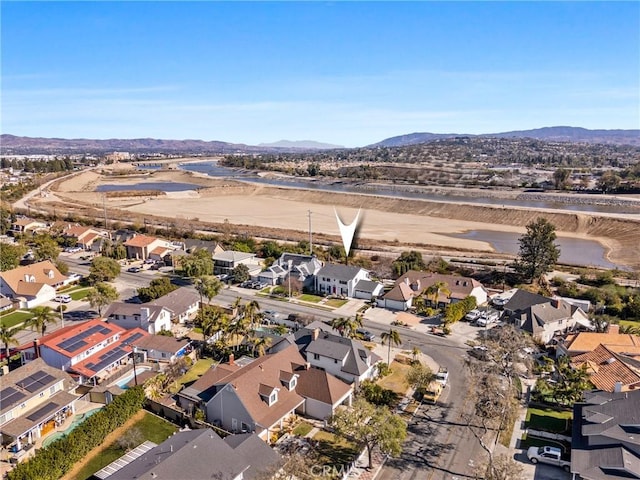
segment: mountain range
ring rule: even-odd
[[[483,137],[506,138],[531,138],[540,140],[583,143],[629,145],[640,146],[640,130],[605,130],[601,129],[593,130],[578,127],[562,126],[555,126],[528,130],[514,131],[476,135],[470,134],[459,134],[453,133],[447,134],[425,133],[413,133],[389,138],[369,146],[373,147],[380,146],[388,147],[403,146],[424,143],[436,140],[459,137]]]
[[[188,140],[167,140],[147,138],[133,139],[74,139],[27,137],[3,134],[0,137],[0,154],[8,155],[27,154],[65,154],[102,153],[120,151],[135,153],[198,154],[206,155],[220,154],[298,152],[345,148],[340,146],[311,141],[292,141],[282,140],[274,143],[262,144],[256,146],[218,141]],[[367,147],[392,147],[419,144],[447,138],[464,137],[529,138],[549,141],[640,146],[640,130],[591,130],[577,127],[557,126],[536,129],[477,135],[451,133],[447,134],[426,133],[414,133],[388,138]]]

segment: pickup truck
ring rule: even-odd
[[[548,446],[539,447],[531,446],[527,452],[527,456],[533,464],[544,463],[556,466],[562,468],[569,473],[571,463],[568,459],[564,459],[560,448]]]
[[[431,404],[436,404],[436,403],[442,392],[443,387],[441,383],[437,381],[432,381],[428,387],[426,387],[423,393],[423,398],[424,402]]]
[[[449,372],[448,374],[448,369],[445,367],[440,367],[437,373],[436,374],[436,381],[441,384],[443,388],[446,387],[448,380]]]

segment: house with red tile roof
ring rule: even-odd
[[[298,350],[297,346],[293,345],[279,352],[261,357],[248,364],[227,374],[211,374],[220,376],[210,388],[211,397],[205,404],[207,421],[232,432],[254,432],[264,440],[269,441],[272,433],[281,429],[288,418],[297,413],[323,419],[329,416],[341,404],[350,404],[354,388],[326,372],[318,369],[312,369]]]
[[[31,308],[53,299],[56,294],[56,289],[62,286],[68,281],[68,277],[62,275],[54,264],[50,260],[46,260],[29,265],[18,267],[14,269],[0,272],[0,293],[20,303],[20,308]]]
[[[640,362],[629,361],[627,357],[616,353],[610,350],[605,346],[601,344],[592,351],[580,354],[571,358],[571,365],[575,368],[580,368],[585,365],[589,374],[591,383],[599,390],[610,392],[621,392],[640,389]]]
[[[128,363],[135,342],[149,334],[144,330],[137,328],[127,330],[116,325],[107,323],[98,318],[78,325],[71,325],[44,336],[34,343],[33,347],[22,350],[23,361],[29,361],[40,357],[50,366],[64,370],[77,378],[80,383],[97,385],[107,377],[111,376],[120,366]]]
[[[573,357],[585,353],[591,352],[600,345],[603,345],[612,352],[623,355],[629,358],[634,358],[640,361],[640,335],[628,334],[621,334],[619,330],[619,325],[610,324],[606,332],[580,332],[567,335],[557,346],[557,355],[567,355]]]
[[[127,258],[141,260],[146,260],[152,253],[160,259],[170,250],[174,250],[168,241],[154,237],[140,234],[136,234],[136,235],[123,243],[127,250]]]

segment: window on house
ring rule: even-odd
[[[54,385],[49,389],[50,395],[52,395],[56,392],[57,386],[58,385]]]
[[[39,396],[40,398],[44,397],[44,393],[46,392],[42,391],[44,392],[40,392]]]
[[[337,364],[338,362],[338,360],[336,359],[334,359],[334,363]]]
[[[162,358],[166,358],[167,357],[167,353],[166,352],[162,352]]]
[[[276,401],[277,403],[277,390],[275,390],[270,394],[269,399],[269,406],[273,405]]]
[[[347,281],[340,281],[338,282],[342,285],[347,285]]]
[[[289,390],[293,390],[296,387],[297,383],[297,377],[293,377],[289,383]]]
[[[241,422],[241,431],[244,432],[249,432],[250,430],[250,426],[247,424],[243,422]]]
[[[320,359],[320,355],[316,353],[314,355],[314,360],[318,360]]]
[[[24,409],[25,407],[26,409],[26,403],[22,403],[20,406],[20,408]]]

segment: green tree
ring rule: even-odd
[[[436,377],[432,370],[428,367],[419,363],[415,363],[406,374],[406,379],[410,386],[411,386],[418,392],[422,392],[434,381]]]
[[[211,254],[205,249],[196,249],[194,252],[185,257],[180,260],[183,275],[189,277],[199,277],[211,275],[213,274],[214,266],[213,260]]]
[[[53,261],[57,259],[61,252],[61,249],[57,242],[48,234],[39,234],[34,237],[31,243],[33,244],[32,249],[34,255],[34,259],[37,261],[47,260],[48,259]]]
[[[598,182],[598,188],[604,193],[616,190],[620,185],[621,181],[621,177],[612,171],[605,171]]]
[[[213,298],[218,295],[221,290],[223,286],[222,282],[217,278],[213,276],[203,276],[195,279],[194,283],[196,291],[199,293],[201,306],[202,306],[203,297],[206,297],[209,304]]]
[[[23,329],[21,327],[17,327],[11,328],[4,324],[0,324],[0,341],[4,346],[6,357],[8,360],[9,358],[10,345],[19,345],[19,342],[17,338],[17,334]]]
[[[59,259],[54,261],[54,264],[58,270],[62,275],[67,275],[69,272],[69,265],[65,262]]]
[[[19,267],[21,258],[25,255],[27,248],[20,244],[2,244],[0,251],[0,271],[5,271],[13,269]]]
[[[41,337],[46,333],[47,324],[56,324],[56,315],[54,311],[48,306],[39,306],[32,309],[33,317],[24,323],[39,333]]]
[[[381,335],[382,345],[388,344],[388,363],[389,367],[391,364],[391,360],[390,356],[392,343],[397,346],[402,345],[402,341],[398,331],[390,328],[389,332],[383,332]]]
[[[420,271],[425,269],[425,264],[422,257],[421,253],[417,251],[410,251],[408,252],[402,252],[400,256],[392,263],[392,267],[397,276],[400,276],[410,270],[416,270]]]
[[[519,255],[514,265],[517,272],[518,272],[531,282],[553,269],[560,255],[560,250],[555,243],[556,237],[555,226],[543,217],[527,225],[527,232],[519,240],[520,245],[519,250]]]
[[[103,307],[108,305],[119,298],[119,295],[115,287],[107,283],[101,282],[95,285],[89,292],[87,298],[92,308],[96,308],[98,310],[98,314],[101,315]]]
[[[168,277],[161,277],[151,281],[148,287],[142,287],[137,290],[138,297],[141,302],[145,303],[161,297],[177,289],[178,287],[172,283]]]
[[[235,282],[243,282],[249,280],[250,276],[248,267],[244,264],[238,264],[232,271],[232,275]]]
[[[368,454],[369,466],[372,466],[371,460],[374,449],[378,448],[384,453],[394,457],[400,456],[402,450],[402,446],[407,434],[407,427],[402,418],[394,414],[385,406],[375,406],[361,398],[357,398],[351,407],[337,412],[330,420],[330,423],[338,435],[354,441],[362,448],[367,448]]]
[[[570,176],[570,171],[566,169],[560,168],[554,172],[553,176],[554,182],[556,189],[565,189],[567,185],[567,181],[569,180]]]
[[[424,295],[431,300],[432,305],[437,308],[439,296],[443,295],[448,297],[451,293],[446,282],[439,281],[434,283],[428,287],[424,291]]]
[[[338,317],[331,320],[330,323],[331,327],[338,331],[342,337],[354,338],[358,337],[357,330],[363,327],[363,320],[361,315],[357,315],[354,317]]]
[[[101,256],[93,258],[89,271],[89,281],[94,284],[96,283],[114,280],[121,272],[121,266],[117,261],[106,257]]]

